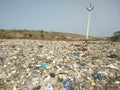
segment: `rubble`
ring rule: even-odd
[[[52,41],[32,40],[2,40],[2,42],[0,42],[0,90],[120,90],[120,44],[119,42],[97,41],[91,41],[86,44],[84,41]]]

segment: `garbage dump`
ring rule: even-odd
[[[0,45],[0,90],[120,90],[120,42],[97,41],[90,41],[86,44],[85,42],[81,41],[53,41],[31,40],[1,40]]]

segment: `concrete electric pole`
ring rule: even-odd
[[[90,2],[90,6],[88,8],[87,6],[88,14],[88,22],[87,27],[86,38],[86,42],[88,40],[89,34],[90,22],[91,16],[91,12],[94,8]]]

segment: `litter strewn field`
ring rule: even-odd
[[[89,41],[91,42],[86,43],[83,41],[52,41],[32,40],[1,40],[0,43],[0,90],[120,90],[120,42],[94,41],[95,42]]]

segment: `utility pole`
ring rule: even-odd
[[[91,16],[91,12],[94,8],[90,2],[90,6],[88,8],[87,6],[88,13],[89,11],[88,16],[88,22],[87,27],[86,38],[86,42],[88,40],[89,34],[90,22]]]

